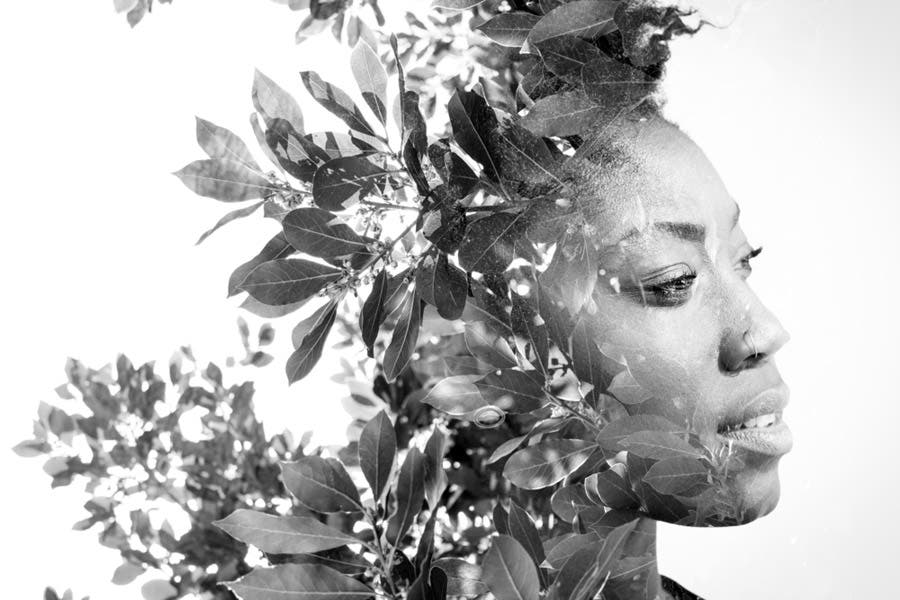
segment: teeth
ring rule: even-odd
[[[773,413],[770,414],[762,415],[748,420],[738,425],[729,426],[726,430],[726,433],[747,429],[760,428],[765,428],[774,425],[777,421],[777,415]]]

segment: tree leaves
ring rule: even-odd
[[[350,66],[364,100],[369,106],[382,125],[386,123],[387,117],[387,74],[381,61],[373,49],[367,43],[363,42],[357,44],[351,54]]]
[[[199,195],[216,199],[225,202],[236,202],[253,199],[262,198],[275,191],[266,178],[250,170],[242,163],[227,159],[196,160],[174,173],[188,188]]]
[[[499,600],[538,600],[540,589],[537,570],[528,554],[518,541],[508,535],[501,535],[494,538],[490,549],[485,556],[482,566],[482,578],[492,594]]]
[[[522,233],[521,229],[524,224],[523,213],[514,214],[503,212],[497,212],[472,223],[468,227],[458,254],[460,265],[468,271],[476,271],[484,273],[502,272],[512,261],[516,254],[516,248]]]
[[[514,501],[511,501],[507,523],[507,528],[510,536],[517,540],[528,553],[534,562],[535,566],[539,569],[545,559],[545,555],[540,536],[534,523],[526,511]]]
[[[460,558],[449,557],[439,559],[433,563],[433,568],[442,570],[447,576],[447,596],[478,596],[488,593],[488,589],[483,579],[481,566],[472,564]]]
[[[508,461],[504,469],[504,476],[517,486],[524,489],[533,490],[545,488],[557,483],[576,470],[590,458],[597,446],[589,441],[569,439],[546,439],[540,443],[518,451]]]
[[[621,444],[629,453],[633,453],[642,458],[658,460],[679,457],[699,457],[702,453],[680,437],[673,434],[657,431],[640,431],[630,435],[622,440]]]
[[[341,463],[333,459],[327,459],[317,456],[305,456],[294,462],[282,463],[282,475],[285,486],[297,499],[300,503],[311,510],[326,513],[363,511],[358,491]]]
[[[425,462],[421,451],[414,447],[409,450],[400,470],[394,492],[397,499],[397,507],[395,513],[391,516],[386,533],[386,538],[393,548],[397,548],[403,535],[415,521],[421,509],[425,496]]]
[[[247,277],[241,287],[257,300],[272,306],[280,306],[303,301],[317,293],[328,284],[340,279],[341,272],[331,267],[299,259],[276,259],[257,266]]]
[[[263,202],[259,202],[230,212],[223,216],[215,225],[200,236],[195,244],[198,245],[220,228],[234,220],[247,217],[253,213],[265,203]]]
[[[435,8],[441,8],[451,10],[464,10],[473,8],[485,2],[485,0],[433,0],[431,6]]]
[[[294,209],[283,220],[282,224],[286,238],[295,249],[310,255],[327,259],[338,259],[347,258],[355,253],[367,251],[367,241],[358,234],[334,214],[324,210],[312,207]]]
[[[243,600],[365,600],[375,596],[375,592],[365,584],[323,565],[309,564],[284,564],[269,568],[257,568],[235,582],[228,583],[228,587]]]
[[[358,448],[358,455],[361,469],[372,490],[376,502],[382,501],[384,495],[387,490],[395,464],[397,448],[396,438],[393,425],[385,412],[381,411],[365,425],[360,436]]]
[[[277,516],[246,509],[238,509],[224,519],[213,523],[235,538],[245,543],[254,545],[264,552],[270,553],[289,554],[312,553],[339,547],[348,544],[360,543],[358,539],[325,524],[312,517]]]
[[[564,36],[575,36],[587,39],[591,39],[609,33],[617,28],[614,20],[615,12],[620,4],[618,0],[577,0],[558,7],[546,14],[532,29],[526,40],[529,45],[538,44],[545,41]]]
[[[654,431],[675,434],[682,433],[684,429],[664,418],[656,415],[631,415],[619,418],[604,426],[596,438],[599,445],[605,449],[613,452],[617,452],[626,449],[621,442],[633,433],[645,431]]]
[[[539,99],[522,120],[521,124],[535,134],[544,137],[561,137],[585,134],[590,127],[602,112],[602,108],[580,91],[567,91]]]
[[[439,315],[443,318],[449,320],[457,319],[462,316],[465,306],[468,289],[467,274],[448,261],[446,254],[441,252],[434,258],[428,256],[421,262],[416,270],[416,287],[423,299],[436,307]]]
[[[482,96],[474,92],[457,91],[448,103],[448,111],[455,140],[464,151],[475,160],[481,164],[486,175],[493,180],[497,180],[498,170],[494,162],[484,137],[497,126],[497,118]]]
[[[476,410],[487,405],[478,389],[474,384],[470,375],[456,375],[441,380],[427,393],[422,402],[450,415],[458,417],[471,416]]]
[[[244,142],[236,135],[227,129],[200,118],[196,116],[196,131],[198,143],[211,159],[226,159],[238,162],[248,169],[257,173],[261,173],[261,170]]]
[[[288,122],[298,134],[303,134],[304,126],[302,112],[295,99],[272,80],[257,69],[254,74],[254,80],[251,95],[252,102],[257,111],[262,115],[267,127],[271,127],[274,119],[282,119]]]
[[[313,98],[321,105],[343,121],[353,130],[372,136],[376,135],[352,99],[341,89],[327,82],[323,81],[317,73],[310,71],[303,71],[301,75],[302,81]]]
[[[380,180],[387,174],[385,170],[364,157],[343,157],[328,161],[317,169],[313,181],[313,195],[315,203],[320,207],[327,210],[338,211],[348,208],[366,196],[376,192]]]
[[[679,494],[690,490],[699,484],[706,483],[709,476],[709,468],[698,460],[685,456],[677,456],[659,461],[652,465],[641,480],[646,483],[662,494]]]
[[[308,332],[299,341],[295,350],[288,359],[286,365],[286,373],[290,384],[297,382],[309,374],[321,357],[325,342],[332,327],[336,316],[338,302],[330,301],[313,316],[314,320]],[[293,337],[300,337],[299,334]]]
[[[526,372],[513,369],[503,369],[488,374],[474,383],[486,403],[501,407],[507,412],[525,413],[540,409],[547,401],[541,381],[541,376],[535,372]]]
[[[539,21],[540,17],[524,11],[513,11],[505,13],[501,13],[475,28],[488,36],[494,42],[506,47],[521,47],[534,25]]]
[[[399,317],[394,329],[391,340],[384,354],[382,362],[384,370],[384,375],[388,382],[393,381],[407,365],[414,351],[418,337],[421,320],[421,304],[417,292],[408,290],[399,310]]]
[[[628,483],[616,470],[610,469],[590,475],[585,481],[585,489],[589,497],[613,509],[624,509],[633,507],[639,504],[639,500],[632,491]]]
[[[388,297],[389,285],[387,270],[382,269],[376,276],[373,282],[372,289],[361,310],[359,323],[362,339],[368,350],[369,356],[373,356],[373,347],[381,325],[385,318],[384,304]]]

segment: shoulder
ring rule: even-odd
[[[661,574],[662,589],[674,600],[704,600],[704,599],[689,591],[673,580]]]

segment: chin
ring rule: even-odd
[[[780,497],[780,483],[778,471],[778,459],[770,461],[767,465],[754,468],[745,468],[730,481],[737,507],[734,525],[741,525],[751,522],[772,512],[777,505]]]

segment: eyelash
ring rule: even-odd
[[[667,271],[679,270],[678,274],[659,281],[659,277],[639,282],[636,290],[637,294],[645,304],[662,307],[673,307],[683,304],[689,298],[693,284],[697,276],[696,272],[686,264],[682,263]]]

